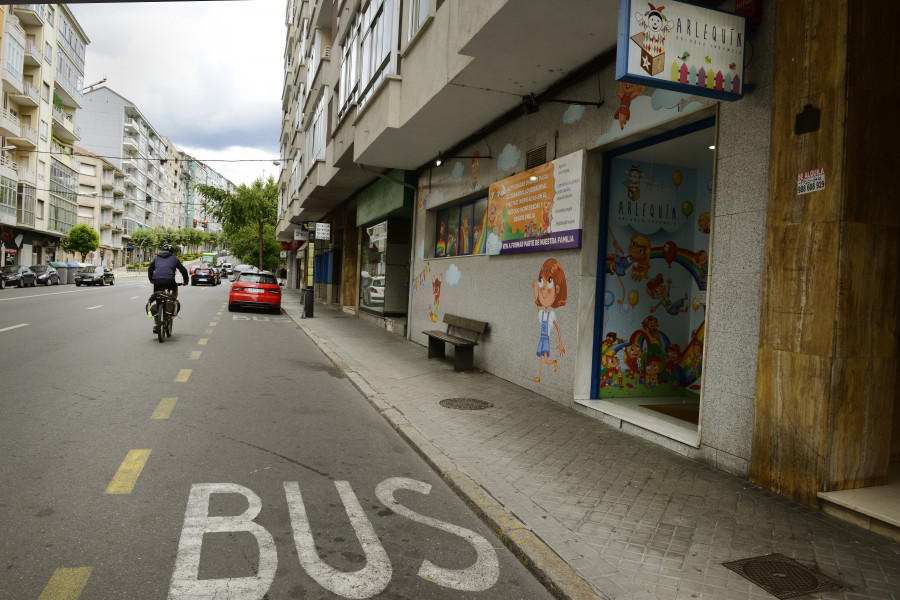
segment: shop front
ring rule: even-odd
[[[357,196],[356,224],[359,236],[358,303],[360,314],[405,324],[405,318],[408,312],[411,242],[411,222],[414,194],[412,188],[413,174],[402,171],[393,171],[387,176],[391,179],[380,179],[367,188]],[[405,331],[404,325],[400,330]]]

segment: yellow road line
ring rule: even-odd
[[[174,381],[177,382],[187,382],[192,372],[192,369],[181,369],[176,377]]]
[[[172,398],[163,398],[152,415],[151,419],[168,419],[178,399],[174,397]]]
[[[192,351],[189,356],[189,360],[197,360],[201,357],[202,351]]]
[[[217,325],[217,322],[213,321],[214,322],[210,322],[210,327],[213,327]]]
[[[105,491],[106,494],[130,494],[141,472],[149,457],[151,450],[147,449],[140,449],[138,450],[131,450],[123,461],[114,477]]]
[[[218,316],[222,316],[223,313],[221,312],[217,312],[216,315]]]
[[[205,329],[205,334],[210,334],[214,331],[211,329],[207,329],[206,331]]]
[[[77,568],[60,568],[56,569],[53,575],[40,595],[39,600],[77,600],[80,596],[92,571],[92,567],[81,567]]]
[[[198,340],[198,345],[207,345],[208,342],[208,338],[202,338]]]

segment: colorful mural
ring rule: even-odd
[[[604,286],[602,340],[599,362],[601,370],[598,397],[647,396],[699,396],[706,314],[696,300],[706,289],[706,272],[708,260],[711,194],[707,184],[712,169],[693,169],[616,157],[610,161],[611,172],[625,174],[625,179],[610,185]]]

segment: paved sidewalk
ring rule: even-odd
[[[285,289],[282,308],[388,420],[472,507],[496,530],[501,538],[559,598],[660,599],[766,599],[775,597],[720,564],[779,552],[845,585],[844,591],[820,593],[803,598],[900,599],[900,545],[718,470],[619,431],[488,373],[453,373],[452,362],[426,358],[426,348],[378,328],[368,322],[317,303],[312,318],[303,320],[299,291]],[[486,400],[495,405],[487,410],[454,410],[441,407],[439,400],[459,397]]]

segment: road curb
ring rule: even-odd
[[[398,408],[394,406],[373,388],[360,374],[349,367],[327,341],[316,334],[290,312],[285,310],[287,315],[346,377],[391,426],[441,477],[466,504],[492,529],[499,539],[546,588],[553,596],[561,600],[590,600],[603,598],[554,551],[502,504],[457,467],[455,463],[416,428]]]

